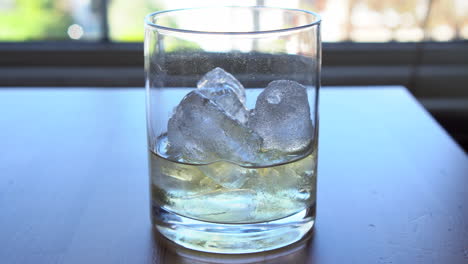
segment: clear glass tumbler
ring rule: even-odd
[[[151,200],[151,214],[154,227],[167,238],[185,247],[202,251],[222,253],[250,253],[278,248],[300,240],[311,230],[315,217],[318,132],[318,93],[320,85],[321,52],[320,19],[318,15],[309,11],[256,6],[258,7],[213,7],[165,11],[149,14],[146,18],[145,59]]]

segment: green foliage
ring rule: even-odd
[[[48,40],[53,40],[68,39],[67,31],[68,27],[72,22],[72,19],[66,11],[58,7],[56,3],[52,0],[15,0],[11,9],[0,9],[0,41],[15,41]]]
[[[178,39],[169,39],[169,40],[165,42],[165,51],[169,53],[176,52],[181,52],[194,51],[201,50],[200,46],[194,42]]]
[[[147,14],[161,10],[163,8],[153,1],[137,0],[130,1],[126,0],[114,0],[110,2],[109,11],[109,20],[110,36],[113,41],[134,42],[139,42],[143,41],[144,35],[144,18]]]

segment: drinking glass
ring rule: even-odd
[[[321,52],[320,19],[318,15],[309,11],[259,6],[235,7],[230,6],[171,10],[149,14],[145,20],[145,61],[147,105],[148,152],[150,168],[151,214],[153,226],[167,238],[187,248],[215,253],[251,253],[279,248],[300,240],[312,229],[315,218],[318,134],[318,93],[320,85]]]

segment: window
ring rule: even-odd
[[[468,1],[464,0],[290,0],[286,1],[272,0],[246,0],[244,1],[225,1],[221,3],[252,5],[261,4],[313,10],[321,14],[324,20],[322,29],[324,42],[340,42],[344,41],[363,42],[382,42],[395,41],[399,42],[468,40]],[[29,41],[94,41],[137,42],[143,40],[143,16],[155,10],[212,5],[220,5],[220,0],[207,0],[203,1],[181,0],[177,1],[165,0],[2,0],[0,4],[0,42]],[[211,18],[207,18],[208,24]]]
[[[99,4],[105,1],[69,0],[2,0],[0,3],[0,41],[18,42],[29,41],[40,41],[75,40],[79,39],[95,41],[101,39],[104,34],[102,24],[102,9]]]

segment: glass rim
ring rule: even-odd
[[[202,7],[186,8],[163,10],[150,13],[146,15],[144,20],[146,25],[150,27],[171,32],[178,33],[196,34],[209,35],[256,35],[274,33],[279,33],[290,32],[304,29],[309,28],[320,25],[322,19],[320,15],[314,12],[302,9],[288,8],[268,6],[215,6],[211,7]],[[224,32],[220,31],[204,31],[185,29],[170,27],[162,26],[152,22],[150,19],[163,14],[174,13],[182,11],[194,10],[211,9],[218,9],[220,8],[263,8],[292,11],[304,13],[308,15],[313,15],[315,19],[310,23],[306,23],[303,25],[271,30],[243,31],[228,31]]]

